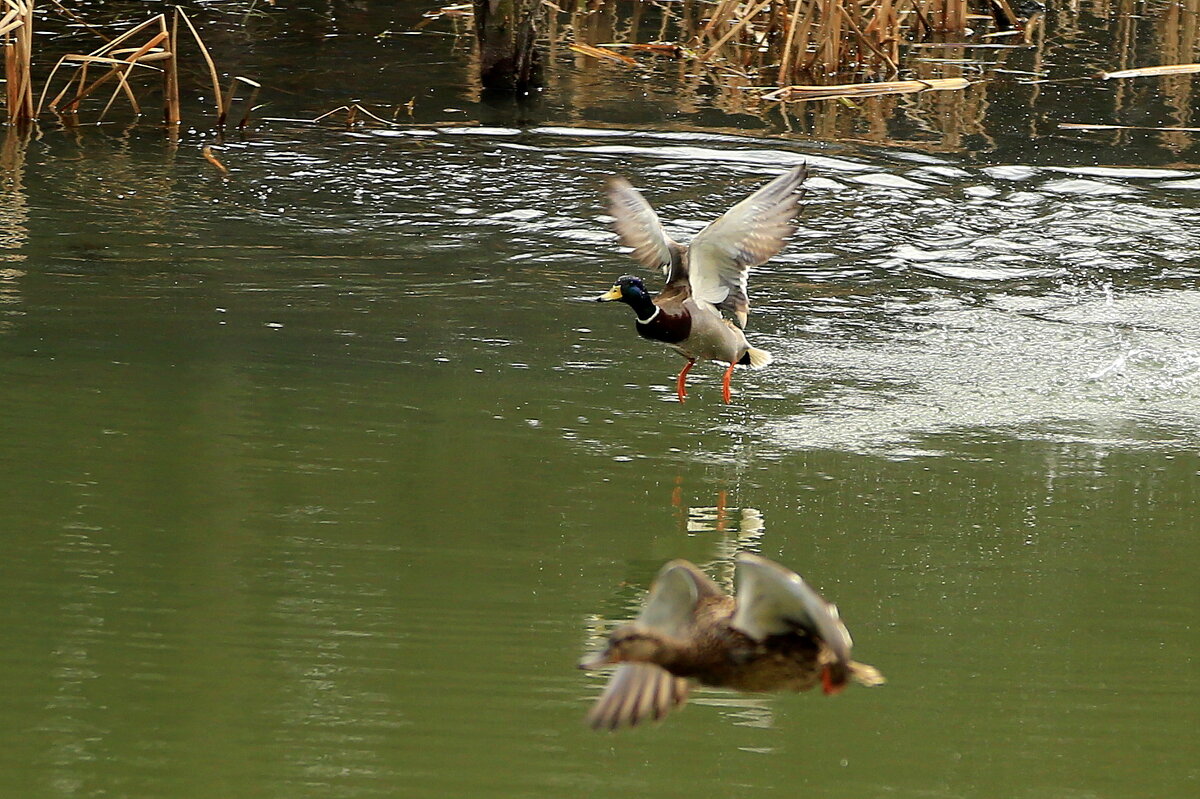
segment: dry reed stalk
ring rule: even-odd
[[[763,100],[787,102],[791,101],[842,98],[865,97],[888,94],[908,94],[930,91],[963,89],[970,85],[968,80],[961,78],[897,81],[863,84],[821,85],[799,85],[785,86],[762,95]]]
[[[17,44],[22,70],[20,87],[18,91],[19,103],[18,121],[26,122],[32,121],[34,117],[32,93],[32,71],[33,12],[34,8],[32,0],[28,2],[20,2],[23,12],[23,24],[16,32]]]
[[[792,49],[793,59],[789,71],[788,80],[779,81],[782,83],[796,82],[792,78],[797,70],[795,65],[799,65],[801,69],[808,69],[808,64],[803,61],[803,55],[809,51],[814,34],[814,28],[817,23],[816,15],[819,9],[818,4],[810,1],[806,3],[807,7],[803,18],[797,27],[797,34]]]
[[[671,43],[632,43],[610,42],[596,45],[601,48],[622,49],[659,54],[668,55],[678,58],[683,54],[683,49],[680,45]]]
[[[326,112],[306,122],[317,123],[341,111],[346,111],[347,115],[346,122],[347,127],[353,126],[357,121],[357,115],[361,113],[374,120],[390,127],[404,127],[399,124],[382,118],[362,106],[356,102],[347,105],[343,105]],[[445,123],[451,126],[471,123]],[[437,126],[443,126],[440,122]]]
[[[1007,0],[989,0],[994,21],[999,31],[1011,31],[1020,29],[1018,18]]]
[[[1103,80],[1123,78],[1189,74],[1200,72],[1200,64],[1175,64],[1160,66],[1121,70],[1112,72],[1101,72],[1096,77]]]
[[[239,77],[236,79],[251,87],[251,92],[246,102],[246,108],[245,112],[237,125],[238,129],[243,129],[246,125],[250,115],[255,107],[255,103],[262,85],[260,83],[244,77]],[[410,116],[412,110],[410,100]]]
[[[20,7],[8,0],[9,9],[0,20],[0,33],[7,33],[23,24],[23,20],[19,19],[21,11]]]
[[[217,71],[214,63],[205,44],[187,14],[180,8],[176,6],[176,13],[178,17],[182,18],[192,34],[209,69],[214,99],[217,111],[217,120],[216,127],[223,128],[225,120],[223,110],[224,104]]]
[[[111,78],[116,78],[118,86],[113,94],[124,91],[135,112],[140,114],[140,108],[126,78],[127,67],[148,61],[159,60],[166,54],[152,54],[144,57],[136,63],[126,59],[76,54],[71,54],[62,59],[81,64],[79,86],[76,96],[66,104],[64,110],[69,113],[76,111],[80,102],[88,96],[97,88]],[[86,85],[87,65],[92,63],[110,65],[111,69],[99,78]],[[111,98],[104,111],[111,107]],[[50,107],[55,108],[57,103],[52,103]]]
[[[1066,130],[1095,131],[1122,130],[1157,131],[1188,132],[1200,132],[1200,127],[1182,127],[1168,126],[1162,127],[1101,124],[1060,123],[1057,128]]]
[[[783,55],[778,75],[778,83],[782,85],[790,81],[790,72],[792,61],[792,47],[799,21],[801,7],[803,0],[795,0],[789,20]]]
[[[705,26],[694,36],[693,41],[698,44],[711,35],[715,29],[726,22],[735,12],[738,4],[738,0],[723,0],[713,12]]]
[[[961,33],[965,28],[964,22],[966,14],[965,3],[958,0],[927,0],[924,4],[929,19],[933,22],[936,33]]]
[[[576,43],[568,46],[571,51],[587,56],[624,63],[628,65],[637,66],[638,62],[631,57],[589,45]]]
[[[68,104],[67,111],[74,111],[87,94],[120,71],[121,65],[125,63],[125,59],[113,59],[108,54],[118,50],[118,46],[156,24],[162,25],[164,19],[162,14],[140,24],[88,54],[69,54],[59,59],[46,81],[35,112],[40,113],[57,71],[64,63],[75,62],[82,64],[79,70],[78,81],[79,87],[74,98]],[[86,84],[87,64],[92,62],[116,64],[106,75],[90,84]],[[50,101],[50,108],[56,111],[58,105],[67,94],[74,80],[69,80],[63,90]]]
[[[230,171],[213,153],[211,146],[205,144],[202,148],[202,155],[207,161],[219,170],[223,177],[229,175]]]
[[[163,86],[164,98],[164,122],[170,130],[176,130],[181,122],[181,110],[179,94],[178,65],[178,14],[173,17],[168,39],[168,49],[170,53],[170,57],[164,67],[164,82]]]
[[[880,49],[887,48],[887,60],[894,64],[899,61],[899,43],[901,36],[898,13],[893,0],[880,0],[872,8],[869,22],[863,27],[863,33]]]
[[[672,39],[690,42],[694,52],[683,51],[705,65],[712,64],[725,75],[749,81],[743,89],[757,83],[764,72],[776,78],[777,85],[801,82],[797,74],[805,74],[817,83],[825,76],[856,70],[885,77],[897,75],[901,44],[908,38],[942,32],[962,32],[968,22],[989,17],[967,14],[967,0],[712,0],[708,2],[685,3],[677,12],[674,4],[662,14],[658,39]],[[585,10],[570,11],[575,51],[597,55],[581,49],[615,37],[623,40],[603,46],[636,48],[648,46],[637,44],[640,3],[634,5],[633,22],[621,29],[617,22],[615,3],[592,0]],[[989,0],[1006,20],[1013,0]],[[563,41],[564,50],[573,42]]]
[[[32,55],[32,24],[33,2],[24,0],[6,0],[5,4],[8,10],[0,20],[0,31],[5,35],[5,60],[6,94],[8,117],[10,124],[27,123],[34,118],[31,71]]]
[[[700,61],[704,62],[708,60],[728,41],[739,33],[763,10],[775,0],[761,0],[744,13],[737,23],[736,23],[700,56]]]
[[[141,47],[112,51],[113,56],[128,54],[123,60],[129,63],[124,69],[119,65],[114,67],[114,72],[119,84],[98,118],[103,119],[119,92],[123,91],[127,97],[136,114],[140,115],[141,110],[134,93],[128,83],[128,76],[135,65],[153,61],[169,59],[172,53],[166,52],[150,53],[169,37],[164,21],[163,30]]]
[[[851,17],[847,14],[845,21],[848,28],[854,33],[857,40],[880,59],[888,68],[891,75],[897,74],[899,70],[896,64],[887,54],[880,50],[874,42],[860,30]]]
[[[934,12],[928,15],[934,22],[936,31],[943,33],[961,33],[966,31],[968,13],[967,0],[932,0],[925,5],[927,12],[931,6]]]

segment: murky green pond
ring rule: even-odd
[[[422,9],[384,10],[362,3],[214,17],[212,46],[264,81],[272,121],[218,146],[228,180],[199,157],[206,133],[186,130],[177,150],[149,123],[9,135],[3,164],[0,305],[1,696],[0,795],[16,797],[748,797],[1190,797],[1200,789],[1200,324],[1200,163],[1190,138],[1065,136],[995,111],[985,137],[956,144],[920,125],[921,106],[897,106],[898,144],[804,133],[707,105],[677,113],[619,73],[562,66],[540,107],[472,99],[459,41],[443,35],[377,36],[413,26]],[[882,688],[760,698],[707,691],[666,723],[609,736],[581,722],[602,681],[573,667],[597,634],[632,613],[661,563],[684,556],[722,576],[743,547],[796,568],[840,606],[862,658],[889,676]],[[804,159],[814,169],[798,239],[752,281],[751,341],[777,357],[770,370],[737,373],[733,405],[721,404],[718,368],[697,366],[686,405],[673,398],[678,357],[637,339],[628,309],[582,302],[635,268],[616,248],[603,215],[602,178],[620,172],[642,187],[672,231],[687,237],[765,179]],[[298,124],[353,97],[400,104],[415,96],[414,129]],[[1057,102],[1080,118],[1097,110],[1095,89],[1012,106],[1033,120]]]

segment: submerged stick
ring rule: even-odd
[[[229,170],[212,152],[211,146],[205,144],[202,148],[202,154],[204,158],[221,172],[222,176],[229,176]]]

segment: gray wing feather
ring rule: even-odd
[[[623,662],[617,667],[600,697],[588,714],[588,722],[593,728],[614,730],[623,726],[633,726],[648,718],[659,719],[686,701],[690,690],[689,681],[673,675],[656,665],[648,663]],[[685,560],[674,560],[663,566],[653,582],[649,595],[635,624],[668,636],[684,637],[694,621],[696,605],[701,598],[721,594],[720,589],[695,565]]]
[[[719,588],[701,571],[687,560],[675,560],[666,564],[656,576],[645,604],[637,620],[638,625],[675,637],[684,637],[693,622],[696,605],[701,597],[721,593]]]
[[[648,718],[659,720],[675,708],[685,703],[691,689],[687,680],[676,677],[656,665],[643,663],[622,663],[616,669],[599,698],[588,713],[587,722],[595,729],[615,730],[623,726],[633,726]]]
[[[661,269],[668,282],[677,278],[682,267],[682,248],[665,233],[655,211],[637,190],[623,178],[614,177],[609,179],[607,187],[610,214],[615,218],[614,227],[622,244],[633,249],[631,256],[643,266],[653,269]]]
[[[852,640],[838,613],[836,606],[826,601],[797,574],[769,560],[747,553],[740,553],[736,565],[737,589],[737,606],[732,625],[759,642],[768,636],[786,633],[799,626],[825,642],[841,662],[849,663]]]
[[[800,165],[775,179],[735,206],[700,232],[688,247],[689,279],[693,297],[732,313],[738,325],[744,328],[749,308],[747,292],[748,268],[763,263],[781,251],[787,239],[796,229],[794,218],[800,209],[801,186],[807,176],[806,166]]]

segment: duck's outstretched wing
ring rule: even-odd
[[[801,206],[801,186],[807,176],[807,167],[801,164],[778,177],[732,208],[697,234],[688,249],[688,276],[693,298],[706,302],[731,313],[739,327],[745,328],[748,313],[747,278],[749,268],[763,263],[781,251],[787,238],[797,230],[794,220]]]
[[[678,638],[686,635],[694,620],[697,603],[703,598],[722,595],[722,591],[703,571],[687,560],[678,559],[669,562],[661,568],[652,585],[650,591],[636,624],[662,634]]]
[[[660,719],[674,708],[686,702],[690,689],[689,681],[673,675],[656,665],[648,663],[622,662],[617,667],[586,719],[593,728],[614,730],[622,726],[633,726],[648,718]],[[642,610],[632,626],[667,637],[680,638],[687,636],[694,622],[697,604],[704,598],[724,595],[719,587],[693,564],[685,560],[675,560],[666,564],[657,574]],[[599,657],[581,664],[585,669],[606,666],[602,652]]]
[[[749,553],[739,553],[736,563],[737,608],[731,625],[759,642],[769,636],[792,632],[798,626],[825,643],[841,665],[846,666],[850,663],[851,637],[840,619],[836,606],[826,601],[797,574],[771,561]]]
[[[690,691],[690,684],[686,679],[680,678],[653,664],[628,662],[619,664],[602,693],[587,715],[587,723],[595,729],[615,730],[623,726],[634,726],[647,719],[659,720],[667,715],[670,711],[686,702]]]
[[[614,227],[622,244],[633,249],[631,256],[645,267],[662,270],[668,284],[686,277],[686,270],[683,261],[683,248],[666,234],[655,211],[637,190],[625,178],[613,177],[608,180],[607,187],[610,214],[615,218]]]

